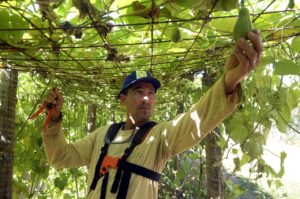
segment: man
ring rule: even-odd
[[[100,127],[82,139],[70,144],[66,143],[64,136],[61,130],[61,111],[63,103],[63,98],[58,89],[51,90],[46,101],[53,104],[53,112],[49,126],[45,129],[42,135],[48,160],[54,167],[61,168],[77,167],[87,165],[91,168],[87,179],[90,190],[87,198],[135,198],[149,199],[157,198],[158,186],[157,180],[169,158],[199,143],[207,134],[224,120],[235,108],[241,97],[240,83],[259,63],[262,52],[262,42],[258,31],[248,32],[249,43],[244,38],[238,41],[232,54],[228,59],[225,66],[225,75],[214,84],[200,100],[193,105],[189,111],[179,115],[171,121],[160,123],[152,127],[142,139],[140,144],[135,147],[122,163],[114,163],[117,157],[124,157],[130,147],[139,128],[143,125],[148,124],[156,102],[156,92],[160,85],[159,81],[147,73],[132,72],[125,80],[123,86],[118,96],[120,103],[127,109],[127,119],[114,137],[108,141],[107,148],[103,147],[107,141],[107,133],[109,126]],[[127,172],[126,165],[139,168],[142,172],[131,172],[125,184],[121,182]],[[142,173],[149,173],[156,177],[143,176]],[[122,179],[119,183],[116,176]],[[104,172],[99,175],[99,169]],[[101,167],[107,163],[107,167]]]

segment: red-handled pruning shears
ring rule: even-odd
[[[49,124],[51,117],[53,113],[53,104],[50,103],[45,101],[45,103],[44,101],[42,105],[32,116],[31,115],[29,119],[34,119],[41,113],[42,113],[46,108],[47,114],[45,122],[42,127],[43,129]]]

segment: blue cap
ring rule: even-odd
[[[127,89],[133,85],[140,82],[146,82],[151,83],[154,87],[155,91],[160,87],[160,83],[156,78],[152,77],[150,72],[142,71],[133,71],[132,73],[128,75],[124,81],[122,90],[119,93],[117,97],[119,98],[121,94],[124,94]]]

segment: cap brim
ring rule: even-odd
[[[125,91],[129,89],[129,88],[135,84],[139,83],[140,82],[146,82],[151,83],[154,87],[155,91],[160,88],[161,84],[160,83],[156,78],[150,77],[145,77],[141,78],[135,81],[131,82],[131,84],[130,84],[126,87],[122,89],[119,93],[117,97],[119,100],[120,95],[125,93]]]

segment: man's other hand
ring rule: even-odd
[[[58,121],[60,116],[63,105],[63,101],[64,101],[63,97],[58,88],[54,88],[50,90],[49,89],[48,95],[46,97],[45,101],[52,104],[52,106],[53,112],[51,117],[51,121]]]
[[[250,42],[248,42],[243,38],[239,39],[235,46],[235,48],[233,52],[227,60],[225,66],[225,92],[228,94],[233,92],[238,84],[243,81],[246,76],[259,65],[260,59],[262,54],[263,48],[262,40],[259,31],[255,30],[248,33],[248,37]]]

